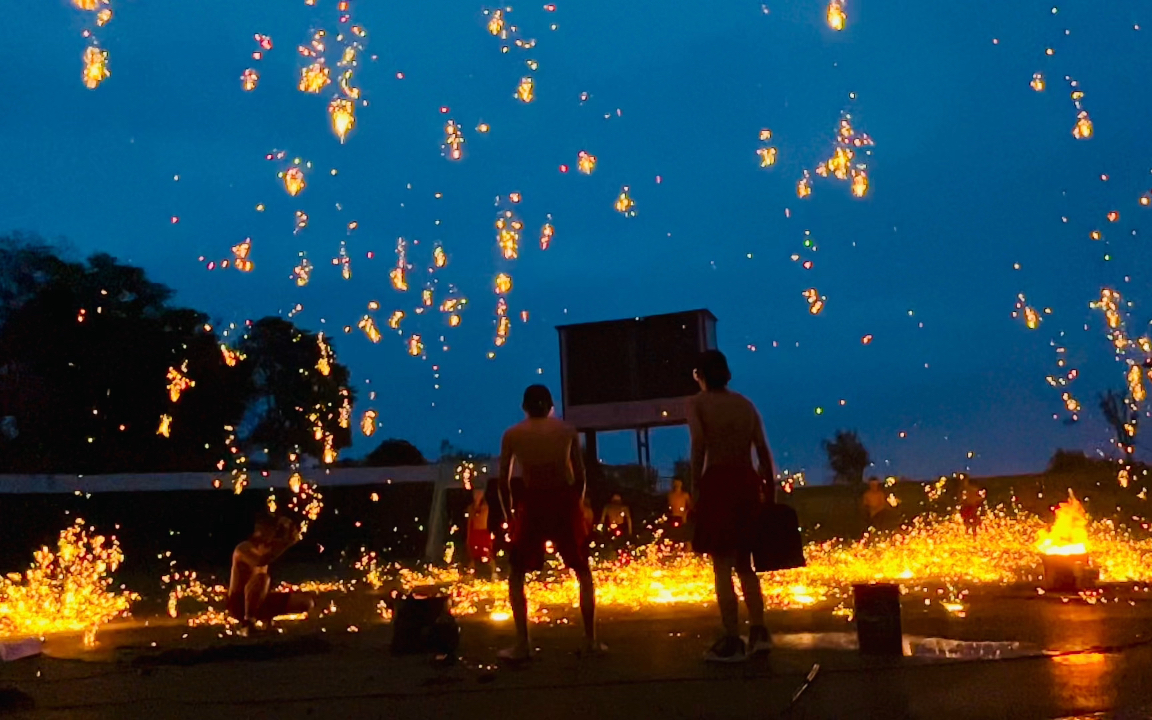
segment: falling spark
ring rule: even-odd
[[[166,438],[170,437],[170,433],[171,423],[173,418],[167,414],[162,414],[160,418],[159,426],[157,431],[157,435],[160,435]]]
[[[1071,132],[1076,139],[1082,140],[1091,138],[1094,131],[1093,124],[1088,115],[1087,111],[1082,110],[1078,115],[1076,124]]]
[[[448,120],[445,129],[445,133],[446,137],[444,145],[449,149],[445,155],[451,160],[460,160],[462,157],[462,147],[465,142],[460,126],[456,124],[453,120]]]
[[[760,158],[760,167],[765,168],[769,167],[775,164],[777,156],[777,149],[773,147],[764,147],[766,148],[761,148],[756,151]]]
[[[496,9],[491,12],[492,17],[490,19],[487,26],[488,31],[492,36],[499,37],[504,33],[505,23],[502,10]]]
[[[534,99],[534,79],[530,76],[524,76],[521,80],[516,93],[516,97],[524,103],[531,103]]]
[[[317,61],[306,67],[301,70],[301,78],[297,88],[303,92],[317,94],[321,92],[331,81],[329,68],[321,61]]]
[[[507,294],[512,289],[512,280],[509,274],[501,273],[497,275],[495,282],[495,292],[498,294]]]
[[[227,345],[221,344],[220,347],[223,361],[227,367],[235,367],[243,357],[238,353],[229,348]]]
[[[388,319],[388,326],[394,330],[399,330],[401,322],[405,316],[404,312],[396,309]]]
[[[1130,398],[1136,403],[1143,402],[1146,398],[1146,392],[1143,379],[1143,374],[1139,365],[1132,365],[1128,371],[1127,376]]]
[[[285,189],[292,198],[296,196],[307,187],[303,171],[298,167],[293,167],[281,173]]]
[[[185,361],[179,370],[173,367],[169,367],[167,375],[170,401],[174,403],[178,402],[183,392],[195,386],[195,382],[186,376],[187,368],[187,361]]]
[[[545,223],[541,229],[540,238],[540,246],[542,250],[547,250],[555,233],[553,225],[549,223]]]
[[[397,258],[397,266],[391,271],[389,276],[394,288],[399,291],[408,291],[408,285],[406,275],[407,268],[406,255],[406,244],[403,238],[398,238],[396,250]]]
[[[347,135],[355,125],[354,106],[350,100],[338,98],[333,100],[329,106],[329,112],[331,119],[333,130],[343,144]]]
[[[800,198],[808,198],[811,194],[811,181],[810,176],[807,170],[804,170],[804,176],[797,182],[797,196]]]
[[[408,341],[408,354],[412,356],[420,356],[424,350],[424,345],[421,339],[421,336],[417,334],[413,334]]]
[[[506,211],[503,215],[497,219],[496,224],[498,245],[505,259],[516,259],[518,255],[518,243],[520,236],[520,232],[523,228],[523,223],[514,217],[510,211]]]
[[[577,167],[580,172],[587,175],[593,172],[597,163],[597,157],[585,151],[581,150],[578,154],[578,158]]]
[[[827,8],[827,22],[830,28],[836,31],[842,31],[846,25],[846,16],[843,3],[839,0],[831,0]]]
[[[295,211],[294,230],[293,235],[297,234],[307,227],[309,220],[309,218],[307,214],[301,211]]]
[[[245,240],[231,248],[234,257],[233,262],[235,268],[242,272],[249,272],[253,269],[254,265],[249,257],[251,249],[251,238],[246,238]]]
[[[1038,72],[1033,75],[1030,85],[1035,92],[1040,92],[1044,90],[1046,86],[1043,74]]]
[[[331,348],[325,341],[323,332],[317,335],[318,350],[320,354],[315,368],[325,377],[329,376],[331,372],[331,367],[332,353]]]
[[[447,257],[445,252],[441,246],[436,246],[433,251],[434,268],[444,268],[447,264]]]
[[[818,292],[815,288],[810,288],[802,292],[809,305],[808,309],[811,315],[818,315],[824,308],[826,297],[820,296]]]
[[[1026,326],[1030,329],[1036,329],[1040,326],[1041,318],[1035,309],[1027,305],[1024,309],[1024,315]]]
[[[364,412],[360,425],[362,434],[367,437],[374,435],[376,428],[377,411],[370,409]]]
[[[312,265],[303,252],[299,254],[300,260],[298,264],[294,269],[293,276],[298,287],[303,287],[308,284],[312,270]]]
[[[633,217],[636,213],[634,209],[635,203],[629,194],[629,186],[624,186],[616,199],[615,206],[616,211],[629,217]]]
[[[108,52],[91,45],[85,51],[83,58],[84,62],[83,81],[85,86],[89,89],[95,89],[111,75],[107,66]]]
[[[369,339],[374,343],[378,343],[382,338],[382,336],[375,324],[374,320],[370,316],[366,315],[358,322],[358,327],[363,330]]]
[[[241,77],[243,91],[252,91],[256,89],[259,79],[259,74],[255,69],[249,68],[244,71]]]

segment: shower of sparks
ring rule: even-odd
[[[577,168],[582,173],[587,175],[592,173],[595,169],[597,162],[597,157],[585,151],[581,150],[578,154]]]
[[[407,276],[406,275],[408,267],[406,249],[406,241],[402,238],[398,238],[396,247],[397,263],[395,268],[391,271],[389,276],[393,286],[396,290],[404,292],[408,290]]]
[[[250,272],[254,267],[253,262],[248,258],[251,250],[251,238],[246,238],[245,240],[231,248],[231,250],[234,256],[233,260],[233,264],[236,269],[242,272]]]
[[[516,259],[518,255],[518,245],[520,237],[520,233],[523,228],[523,223],[514,217],[511,211],[505,211],[497,220],[495,226],[497,230],[497,242],[505,259]]]
[[[808,171],[805,169],[803,177],[797,182],[797,196],[802,199],[811,196],[811,177]]]
[[[316,369],[325,377],[329,376],[331,372],[331,365],[333,358],[333,354],[330,346],[326,341],[322,332],[317,335],[317,341],[319,352],[319,358],[316,365]]]
[[[306,186],[305,176],[302,169],[298,167],[292,167],[278,175],[283,181],[285,189],[290,196],[294,197],[304,190]]]
[[[359,321],[358,326],[367,336],[373,343],[378,343],[382,338],[382,336],[371,316],[366,315]]]
[[[244,357],[226,345],[222,344],[220,346],[223,361],[227,367],[235,367],[242,358]]]
[[[852,125],[852,116],[844,112],[836,136],[836,145],[831,157],[816,167],[815,174],[823,178],[832,178],[842,181],[850,181],[851,190],[854,196],[860,198],[866,195],[869,185],[865,157],[871,153],[870,149],[874,144],[873,140],[866,134],[858,132]],[[805,171],[804,177],[797,186],[798,197],[804,198],[810,196],[810,175]]]
[[[342,143],[345,141],[347,135],[353,128],[355,124],[354,106],[351,100],[338,98],[333,100],[329,106],[329,113],[333,130]]]
[[[1147,395],[1144,383],[1144,376],[1140,366],[1135,364],[1130,366],[1126,377],[1129,390],[1129,394],[1132,400],[1137,403],[1141,403],[1146,399]]]
[[[617,212],[623,214],[627,217],[634,217],[636,214],[634,201],[629,194],[629,186],[624,186],[617,198],[614,206]]]
[[[521,80],[516,92],[516,97],[521,101],[525,103],[531,103],[534,99],[534,94],[535,90],[534,81],[531,76],[524,76]]]
[[[809,288],[802,293],[808,304],[808,310],[811,315],[818,315],[825,307],[826,297],[820,295],[815,288]]]
[[[85,86],[89,89],[95,89],[111,75],[107,65],[108,57],[108,52],[97,47],[91,46],[85,50],[83,57],[84,67],[82,78]]]
[[[415,357],[422,355],[424,351],[424,346],[420,334],[413,334],[408,340],[407,344],[408,350],[408,354]]]
[[[317,94],[321,92],[331,81],[329,68],[324,64],[322,60],[319,60],[301,70],[301,78],[298,85],[298,89],[303,92]]]
[[[506,294],[511,291],[512,285],[512,280],[509,274],[501,273],[497,275],[495,282],[495,292],[498,294]]]
[[[841,31],[845,29],[847,17],[844,8],[844,3],[839,0],[831,0],[828,5],[826,14],[827,22],[830,28],[836,31]]]
[[[259,79],[259,74],[255,69],[249,68],[242,73],[241,77],[242,87],[244,91],[252,91],[256,89]]]
[[[1035,309],[1028,305],[1024,293],[1018,294],[1016,306],[1012,316],[1014,317],[1021,317],[1025,320],[1025,325],[1028,329],[1033,330],[1037,329],[1042,321],[1041,314]]]
[[[460,160],[463,155],[462,147],[465,143],[461,128],[452,120],[448,120],[445,127],[445,134],[446,136],[444,146],[446,148],[445,155],[451,160]]]
[[[169,415],[163,414],[160,418],[159,426],[156,434],[166,438],[170,437],[171,423],[173,418]]]
[[[362,434],[367,437],[371,437],[375,433],[377,424],[377,411],[370,409],[364,412],[361,421],[360,426]]]
[[[170,401],[174,403],[178,402],[183,392],[195,386],[195,382],[186,376],[187,368],[186,360],[178,371],[175,367],[169,367],[167,374],[168,386],[167,385]]]
[[[507,315],[508,307],[505,299],[501,297],[497,303],[497,331],[495,341],[497,347],[503,346],[506,342],[510,330],[511,324],[510,320]]]
[[[299,254],[299,261],[293,272],[293,277],[298,287],[303,287],[308,284],[312,270],[312,265],[303,252]]]
[[[540,238],[540,246],[542,250],[547,250],[550,245],[555,233],[553,225],[547,222],[541,227]]]
[[[94,645],[97,628],[118,617],[126,617],[132,604],[139,596],[128,591],[113,592],[110,573],[115,572],[124,558],[116,538],[99,535],[80,518],[60,533],[55,551],[46,546],[33,553],[34,563],[23,575],[12,573],[0,577],[0,638],[36,637],[59,632],[83,632],[85,645]]]

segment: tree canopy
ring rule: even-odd
[[[823,440],[823,446],[827,454],[830,468],[834,473],[834,480],[839,483],[862,484],[865,470],[871,464],[870,455],[855,431],[849,431],[839,430],[832,440]]]
[[[170,304],[173,290],[149,280],[142,269],[121,263],[107,254],[95,254],[83,263],[66,260],[56,249],[35,236],[0,237],[0,417],[11,417],[0,439],[5,472],[65,472],[88,473],[212,470],[233,454],[232,445],[269,449],[269,461],[295,447],[321,458],[325,442],[335,450],[350,444],[351,391],[347,389],[348,373],[327,347],[327,374],[315,369],[321,354],[318,338],[275,317],[255,322],[234,350],[224,345],[204,313]]]

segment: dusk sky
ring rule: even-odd
[[[841,428],[858,430],[882,473],[923,478],[963,470],[989,475],[1040,470],[1058,446],[1107,451],[1110,434],[1095,407],[1099,391],[1124,387],[1124,367],[1113,358],[1101,313],[1088,307],[1106,285],[1130,299],[1129,333],[1144,335],[1152,318],[1152,208],[1138,202],[1152,187],[1152,5],[1134,0],[1070,4],[880,0],[848,0],[846,30],[830,30],[823,1],[737,0],[714,3],[584,0],[515,4],[506,21],[537,44],[527,51],[489,34],[480,3],[351,1],[352,20],[368,32],[355,79],[368,103],[343,146],[331,131],[326,111],[337,84],[314,96],[297,91],[303,45],[325,27],[335,77],[337,0],[266,2],[112,0],[113,20],[94,34],[109,55],[110,78],[93,91],[81,84],[83,32],[93,18],[65,0],[36,0],[8,12],[7,68],[0,80],[0,232],[23,230],[68,240],[77,258],[105,250],[177,290],[176,303],[207,311],[219,327],[278,313],[331,337],[359,392],[356,415],[374,407],[382,424],[374,438],[359,437],[348,455],[362,455],[384,437],[405,437],[434,457],[442,438],[472,450],[496,451],[503,428],[519,419],[522,387],[543,380],[559,396],[557,325],[708,307],[718,318],[718,340],[733,366],[733,386],[759,405],[780,468],[804,469],[815,482],[829,477],[820,442]],[[847,182],[813,177],[811,197],[797,198],[796,182],[832,154],[842,111],[875,142],[867,159],[868,193],[855,199]],[[1075,425],[1045,376],[1057,372],[1054,339],[1081,374],[1070,388],[1085,408]],[[441,302],[452,283],[469,302],[456,329],[437,308],[415,315],[427,279]],[[501,257],[493,223],[505,208],[525,222],[518,260]],[[509,342],[496,349],[494,276],[511,274]],[[686,430],[655,432],[653,458],[664,468],[688,452]],[[294,156],[312,162],[304,192],[290,198],[277,175]],[[206,268],[250,236],[253,272]],[[1077,115],[1066,75],[1078,82],[1095,132],[1087,141],[1072,137]],[[398,237],[408,240],[409,291],[397,292],[389,282]],[[636,458],[631,434],[603,437],[600,454],[611,463]],[[1012,315],[1020,292],[1034,308],[1052,308],[1035,331]],[[449,118],[463,129],[464,157],[452,162],[442,150]],[[355,326],[372,300],[385,338],[375,345]],[[759,167],[760,130],[770,128],[778,162]],[[306,288],[291,278],[300,251],[316,266]],[[636,203],[634,218],[613,208],[623,185]],[[350,281],[332,263],[344,239],[351,262]],[[534,102],[514,98],[524,75],[535,77]],[[271,36],[275,47],[256,62],[254,32]],[[581,149],[599,159],[591,176],[575,170]],[[261,74],[256,90],[243,92],[239,76],[250,66]],[[810,315],[804,289],[827,297],[824,311]],[[437,242],[448,253],[448,267],[428,274]],[[537,241],[549,214],[556,233],[547,251]],[[426,358],[406,353],[410,334],[422,335]],[[386,325],[396,309],[407,312],[399,336]],[[308,227],[293,235],[295,211],[308,213]],[[1029,86],[1035,72],[1047,80],[1043,93]]]

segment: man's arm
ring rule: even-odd
[[[688,420],[691,442],[691,468],[693,484],[697,492],[699,491],[705,460],[705,446],[703,426],[697,405],[696,398],[692,397],[687,400]]]
[[[758,461],[758,469],[761,476],[767,483],[774,483],[776,472],[773,458],[769,447],[767,443],[762,420],[758,412],[754,411],[755,415],[754,446]]]
[[[633,531],[633,524],[630,509],[627,505],[624,508],[624,514],[627,524],[628,531],[628,535],[632,535]]]
[[[586,469],[583,456],[583,451],[580,440],[579,433],[574,431],[571,442],[570,449],[571,463],[573,471],[575,485],[580,491],[580,496],[582,501],[587,489],[587,482]]]
[[[511,505],[511,466],[513,458],[513,444],[508,430],[504,433],[501,443],[501,453],[499,463],[498,490],[497,495],[500,502],[505,524],[510,520],[509,510]]]

